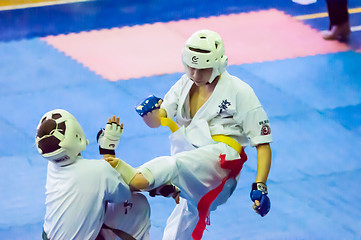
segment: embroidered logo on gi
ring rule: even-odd
[[[199,58],[195,56],[193,56],[192,59],[192,63],[194,64],[198,64],[198,60]]]
[[[226,98],[225,100],[223,100],[221,104],[218,106],[220,109],[218,114],[220,114],[224,111],[226,111],[231,104]]]
[[[271,131],[270,127],[268,123],[269,123],[269,120],[265,120],[260,122],[259,121],[259,125],[262,125],[261,130],[261,135],[268,135],[272,132]]]
[[[131,209],[133,204],[131,202],[127,201],[124,202],[125,214],[129,213],[128,212],[128,208],[130,210]]]

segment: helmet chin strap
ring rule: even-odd
[[[205,84],[208,85],[219,79],[221,76],[221,74],[219,74],[219,75],[215,77],[212,81],[209,81]]]

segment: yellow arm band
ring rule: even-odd
[[[166,126],[170,128],[169,129],[173,132],[172,133],[178,130],[179,128],[178,126],[172,119],[164,117],[161,117],[160,121],[162,126]]]

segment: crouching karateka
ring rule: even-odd
[[[131,192],[129,185],[129,179],[125,179],[107,162],[103,160],[89,160],[82,157],[81,152],[85,150],[88,143],[82,128],[73,115],[64,110],[58,109],[48,112],[42,117],[37,128],[36,145],[40,154],[45,158],[49,160],[47,172],[46,195],[46,211],[43,228],[43,239],[57,240],[62,239],[66,240],[75,239],[83,240],[88,239],[115,239],[119,237],[123,239],[149,239],[150,219],[150,208],[146,197],[139,193]],[[112,131],[118,131],[119,138],[123,129],[117,128]]]

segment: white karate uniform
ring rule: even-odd
[[[107,215],[113,214],[120,218],[124,217],[125,213],[120,211],[116,212],[113,205],[123,206],[126,201],[132,202],[132,195],[128,187],[120,176],[118,172],[114,169],[105,160],[89,160],[78,157],[76,161],[72,164],[61,168],[50,161],[48,165],[46,191],[46,212],[43,226],[48,238],[52,240],[65,239],[69,240],[74,239],[84,240],[85,239],[95,239],[103,225],[107,202],[112,203],[107,210]],[[145,227],[149,222],[149,205],[145,198],[145,201],[137,200],[143,207],[145,214],[139,227],[146,235]],[[138,216],[133,214],[133,221],[136,222]]]
[[[166,110],[168,118],[176,117],[176,122],[181,128],[170,136],[172,155],[155,158],[144,165],[140,168],[147,168],[154,176],[154,187],[170,182],[180,188],[182,197],[181,204],[177,205],[174,211],[168,220],[163,239],[167,240],[178,239],[176,240],[192,239],[191,234],[198,221],[197,210],[197,205],[200,199],[207,193],[220,185],[221,181],[228,175],[229,171],[220,167],[219,154],[226,154],[226,160],[240,159],[239,153],[226,144],[214,141],[211,136],[221,134],[231,137],[244,147],[248,145],[255,146],[259,144],[272,142],[272,137],[270,133],[269,120],[258,99],[250,86],[236,77],[230,75],[225,71],[221,76],[211,96],[191,119],[190,115],[190,108],[189,93],[193,83],[185,74],[166,94],[161,107]],[[225,202],[233,192],[236,186],[236,179],[230,179],[225,185],[223,190],[212,204],[210,210],[214,210],[219,205]]]
[[[149,240],[150,238],[149,231],[151,226],[150,219],[150,207],[148,201],[144,195],[140,193],[132,193],[131,199],[125,203],[108,203],[108,205],[104,221],[104,224],[112,228],[121,230],[125,232],[133,237],[138,240]],[[110,230],[103,230],[103,235],[106,240],[112,240],[118,239],[115,233]]]

